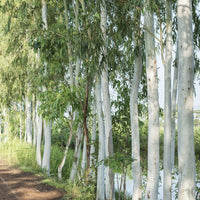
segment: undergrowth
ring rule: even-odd
[[[16,138],[10,139],[6,142],[0,144],[0,159],[5,161],[9,165],[21,168],[22,170],[32,172],[36,174],[37,173],[43,174],[44,178],[42,182],[49,184],[58,188],[60,188],[66,191],[66,195],[65,195],[64,199],[71,200],[71,199],[76,200],[90,200],[95,199],[95,188],[94,184],[90,184],[86,185],[83,182],[79,181],[72,183],[69,180],[70,171],[73,160],[73,151],[69,150],[67,158],[66,163],[63,169],[63,181],[58,180],[57,175],[57,170],[63,156],[63,152],[57,145],[52,145],[51,150],[51,176],[49,177],[45,176],[41,168],[37,165],[35,151],[36,153],[35,147],[24,142]]]

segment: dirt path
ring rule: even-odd
[[[41,183],[42,178],[33,174],[29,172],[24,172],[18,169],[12,168],[0,161],[0,200],[59,200],[63,199],[63,192],[59,191],[59,190],[51,186]]]

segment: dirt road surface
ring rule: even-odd
[[[63,198],[63,192],[53,187],[43,183],[41,183],[42,178],[39,175],[35,175],[29,172],[24,172],[18,169],[10,167],[1,161],[0,162],[0,200],[62,200]]]

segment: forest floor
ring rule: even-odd
[[[0,161],[0,200],[59,200],[63,199],[64,193],[64,192],[54,187],[41,182],[43,178],[39,175],[34,175],[33,173],[29,172],[25,172],[17,168],[14,168],[9,166],[1,160]]]

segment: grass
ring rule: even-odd
[[[57,146],[53,145],[51,149],[51,176],[47,177],[44,175],[42,170],[37,164],[35,156],[35,147],[24,142],[16,138],[10,139],[5,143],[0,143],[0,158],[5,160],[8,165],[18,167],[24,171],[28,171],[37,174],[43,174],[44,178],[42,182],[46,183],[55,187],[63,189],[66,191],[66,195],[63,199],[84,200],[90,200],[95,199],[95,188],[94,184],[90,184],[86,185],[83,182],[79,181],[72,183],[68,180],[70,173],[71,167],[73,160],[73,151],[69,150],[68,156],[65,165],[63,169],[63,181],[58,180],[57,175],[57,169],[62,159],[63,155],[63,151]]]

